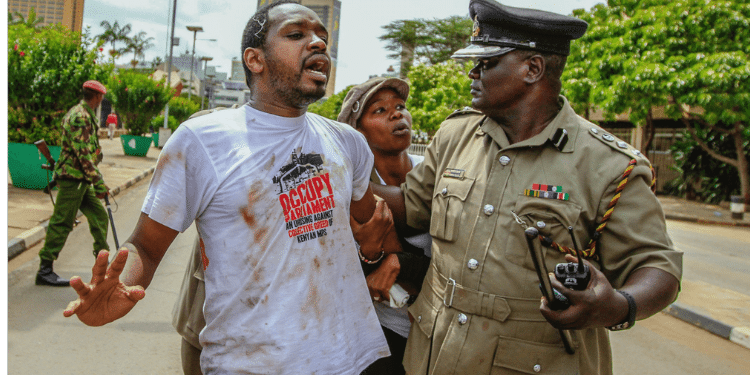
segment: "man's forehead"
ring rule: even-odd
[[[325,27],[316,13],[308,8],[298,4],[291,3],[277,6],[273,8],[269,11],[269,20],[273,28],[274,27],[282,27],[288,24],[299,24],[307,22],[312,22],[323,28],[325,31]]]

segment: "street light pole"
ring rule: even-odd
[[[202,82],[206,80],[206,76],[207,62],[212,60],[214,58],[205,56],[200,59],[205,62],[204,63],[203,78]],[[202,87],[201,94],[201,110],[205,109],[204,108],[204,102],[205,96],[203,92],[206,89]]]
[[[171,35],[169,43],[170,44],[169,51],[168,70],[168,74],[167,85],[171,88],[171,75],[172,63],[174,40],[174,30],[175,26],[176,10],[177,0],[174,0],[173,5],[173,9],[171,31]],[[168,128],[168,124],[169,104],[167,103],[165,107],[164,119],[164,123],[163,128],[166,129]]]
[[[194,34],[193,46],[191,58],[190,75],[190,87],[188,91],[188,99],[192,98],[191,97],[191,93],[193,88],[193,75],[194,65],[195,48],[196,38],[197,32],[202,32],[203,30],[201,26],[187,26],[188,30],[193,32]]]

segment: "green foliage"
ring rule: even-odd
[[[105,82],[111,71],[111,66],[96,64],[97,54],[88,35],[72,31],[58,24],[39,28],[20,23],[8,26],[8,142],[30,143],[43,138],[50,145],[61,145],[60,132],[61,121],[67,111],[82,99],[82,86],[85,81],[93,79]]]
[[[736,169],[732,166],[722,162],[708,155],[706,151],[699,147],[695,147],[695,142],[691,139],[689,134],[685,133],[682,139],[673,144],[671,151],[676,163],[675,168],[680,172],[681,176],[665,185],[666,192],[673,195],[682,196],[715,204],[729,200],[731,195],[738,195],[740,183]],[[725,150],[731,154],[733,151],[732,138],[726,135],[698,130],[711,148]],[[746,155],[750,154],[750,131],[747,131],[744,137],[744,150]]]
[[[123,122],[130,135],[142,135],[148,132],[148,127],[152,118],[161,112],[171,97],[171,91],[164,81],[156,81],[144,74],[130,71],[124,71],[110,79],[108,87],[108,95],[117,111],[122,117]]]
[[[406,105],[413,117],[413,128],[428,133],[431,137],[435,133],[445,118],[456,110],[471,105],[470,85],[471,81],[466,74],[471,68],[471,62],[461,65],[451,59],[446,62],[430,66],[425,64],[414,66],[408,77],[410,85],[410,95]]]
[[[406,77],[415,62],[422,63],[437,64],[449,60],[452,53],[468,44],[473,22],[466,17],[458,16],[452,16],[444,19],[424,20],[426,19],[404,20],[394,21],[382,27],[386,33],[378,38],[386,43],[386,49],[395,52],[387,57],[399,59],[401,63],[401,77]]]
[[[172,97],[169,101],[169,118],[174,117],[176,120],[178,125],[188,119],[192,115],[200,110],[200,104],[190,99],[185,98],[181,97]],[[176,130],[176,126],[172,131]],[[163,116],[162,118],[162,125],[163,123]]]
[[[152,119],[150,123],[151,126],[157,133],[159,128],[162,128],[164,124],[164,115],[160,114]],[[173,132],[177,129],[181,122],[171,115],[172,111],[170,103],[170,114],[168,120],[168,127]]]
[[[691,127],[700,125],[705,129],[699,133],[693,147],[704,147],[712,157],[738,169],[742,194],[750,197],[750,172],[740,167],[747,164],[747,157],[737,145],[742,143],[741,137],[750,124],[750,0],[711,0],[609,0],[608,5],[598,4],[589,11],[577,10],[574,15],[589,22],[589,30],[582,38],[574,42],[563,79],[564,93],[574,104],[577,111],[586,112],[592,108],[602,109],[607,119],[613,119],[616,114],[629,112],[631,121],[638,125],[645,123],[653,106],[664,106],[668,117],[685,121]],[[708,142],[722,134],[734,139],[727,148],[720,148],[721,142]],[[703,172],[709,177],[716,169],[708,169]],[[689,108],[701,108],[695,112]]]
[[[354,85],[350,85],[340,92],[335,94],[324,101],[319,101],[308,106],[308,112],[314,113],[333,120],[336,120],[341,110],[343,101],[347,94]]]

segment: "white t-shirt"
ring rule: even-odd
[[[403,337],[408,337],[411,327],[411,323],[408,314],[407,306],[396,308],[390,307],[390,300],[384,300],[377,302],[373,302],[379,320],[382,326],[387,328]],[[428,232],[404,238],[405,240],[414,246],[423,250],[426,257],[431,257],[431,251],[432,237]],[[412,168],[424,161],[424,156],[407,154],[412,164]],[[377,176],[380,178],[380,184],[387,185],[376,169]]]
[[[359,263],[349,223],[350,200],[360,200],[367,189],[374,159],[363,136],[350,127],[310,113],[293,119],[271,115],[245,106],[191,119],[180,126],[163,148],[142,210],[152,219],[175,230],[184,231],[194,220],[205,246],[204,257],[206,296],[204,311],[207,325],[199,336],[202,345],[201,366],[205,374],[358,374],[376,359],[390,354],[376,317]]]

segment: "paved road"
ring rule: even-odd
[[[94,328],[85,326],[75,318],[64,318],[61,311],[76,295],[71,288],[40,287],[33,285],[37,265],[36,260],[28,260],[19,268],[27,272],[13,272],[9,278],[8,303],[8,374],[182,374],[179,356],[180,338],[171,326],[171,313],[195,234],[195,228],[191,227],[188,231],[179,235],[162,261],[145,298],[124,318],[105,326]],[[87,281],[90,277],[94,258],[91,252],[92,239],[88,231],[88,223],[84,220],[73,232],[54,267],[64,278],[79,274]],[[134,228],[149,182],[141,182],[118,197],[119,209],[114,215],[119,239],[122,243]],[[39,246],[28,251],[33,257]],[[110,246],[114,249],[114,242],[110,234]]]
[[[665,314],[658,314],[646,320],[638,322],[632,330],[611,334],[614,357],[614,374],[651,374],[658,375],[681,374],[750,374],[750,350]],[[706,305],[705,301],[696,304],[696,298],[709,299],[721,296],[723,302],[712,307],[710,313],[731,324],[746,325],[750,320],[750,306],[746,301],[750,286],[750,231],[746,228],[733,228],[674,221],[668,221],[668,230],[676,248],[684,252],[683,265],[683,292],[677,301],[698,310],[694,305]],[[736,304],[725,304],[728,296],[738,296]]]
[[[74,318],[62,318],[62,310],[74,296],[73,290],[33,286],[33,278],[37,265],[35,257],[38,246],[11,261],[9,269],[22,271],[10,273],[8,295],[8,372],[12,374],[95,374],[180,374],[179,349],[180,339],[171,326],[171,312],[196,231],[191,227],[186,233],[178,236],[163,260],[145,299],[126,317],[105,327],[91,328],[83,325]],[[653,374],[657,375],[678,374],[750,374],[750,350],[723,339],[665,314],[659,314],[639,323],[632,330],[611,334],[615,375]],[[747,261],[750,249],[748,230],[669,222],[669,229],[677,247],[685,252],[685,286],[704,288],[708,295],[717,290],[734,293],[747,293],[750,270]],[[56,268],[65,278],[76,274],[88,279],[93,258],[90,252],[91,239],[85,219],[71,235]],[[117,198],[119,208],[115,215],[120,242],[124,241],[135,225],[149,181],[142,181]]]

